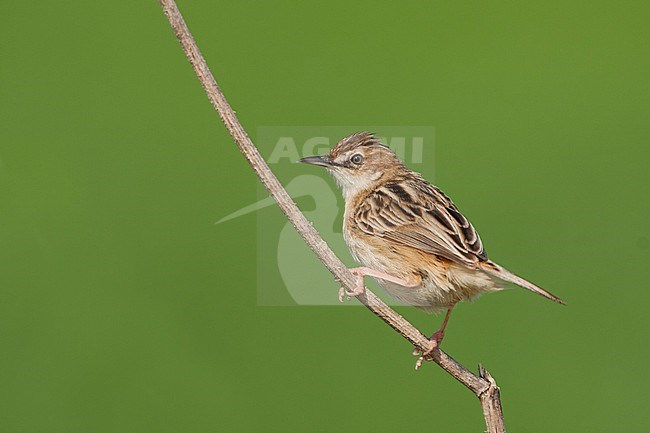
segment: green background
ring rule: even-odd
[[[213,112],[156,1],[2,2],[0,17],[0,432],[282,432],[398,432],[405,431],[478,432],[484,429],[479,404],[471,394],[432,363],[415,373],[408,343],[363,308],[258,306],[256,214],[214,226],[215,220],[257,200],[257,180]],[[436,131],[435,158],[418,168],[448,193],[479,229],[490,257],[566,299],[567,308],[520,290],[490,295],[456,309],[443,347],[466,366],[485,365],[501,385],[507,425],[512,432],[649,432],[647,408],[649,233],[649,2],[307,2],[302,1],[181,1],[180,6],[215,75],[251,136],[259,125],[432,125]],[[399,311],[425,332],[432,332],[440,320],[408,307]],[[307,167],[287,165],[280,174],[283,182]],[[264,215],[281,219],[277,208]]]

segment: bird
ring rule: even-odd
[[[345,203],[343,222],[343,236],[353,258],[363,266],[349,269],[357,279],[357,285],[352,291],[341,287],[338,298],[357,296],[365,292],[364,276],[371,276],[391,296],[404,303],[430,313],[446,312],[442,325],[430,338],[431,346],[420,355],[416,367],[441,344],[452,311],[459,301],[473,300],[483,294],[518,286],[561,304],[563,300],[489,259],[478,232],[447,195],[420,174],[409,169],[390,148],[386,146],[371,132],[359,132],[343,138],[325,155],[303,157],[299,162],[324,167],[334,178],[341,190]],[[414,355],[421,354],[416,348]]]

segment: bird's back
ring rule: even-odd
[[[405,279],[417,280],[426,293],[420,294],[411,302],[432,302],[431,309],[438,309],[463,299],[471,299],[485,292],[505,289],[512,283],[558,302],[563,302],[555,296],[489,260],[479,236],[474,227],[443,192],[416,173],[405,168],[405,171],[347,200],[344,222],[344,237],[355,259],[368,267],[379,269]],[[408,292],[407,297],[414,296]]]

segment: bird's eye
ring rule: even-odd
[[[350,159],[351,162],[356,165],[360,165],[362,163],[364,159],[362,155],[360,154],[354,154]]]

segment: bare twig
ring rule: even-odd
[[[320,236],[304,216],[274,175],[246,133],[216,82],[208,67],[176,5],[174,0],[161,0],[162,7],[187,57],[194,69],[213,106],[218,113],[240,150],[280,208],[308,245],[338,281],[349,290],[354,290],[356,279]],[[488,433],[503,433],[505,429],[498,388],[493,378],[480,366],[480,375],[475,375],[437,347],[427,359],[434,361],[453,377],[473,392],[481,400]],[[420,350],[425,351],[431,347],[429,339],[368,289],[357,298],[360,302]]]

